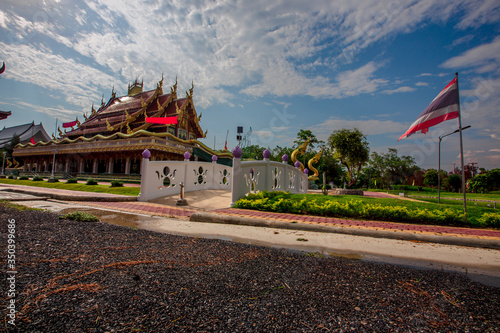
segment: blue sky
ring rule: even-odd
[[[437,168],[438,137],[458,129],[458,120],[447,121],[432,128],[426,135],[416,134],[405,140],[397,140],[439,92],[458,73],[464,126],[471,125],[464,133],[465,163],[475,162],[488,169],[500,167],[500,3],[496,1],[453,0],[397,1],[340,0],[312,1],[274,0],[258,1],[120,1],[116,0],[78,1],[3,0],[0,4],[0,61],[5,61],[8,70],[0,78],[0,110],[12,110],[12,115],[1,124],[8,127],[32,121],[41,122],[50,134],[54,131],[55,122],[72,121],[102,101],[110,98],[113,86],[118,95],[125,95],[129,81],[144,80],[145,89],[154,89],[164,73],[166,87],[173,85],[177,76],[181,95],[194,81],[194,98],[198,114],[202,112],[201,127],[209,131],[205,143],[211,147],[223,148],[226,131],[230,130],[228,146],[235,147],[236,126],[244,126],[245,133],[252,127],[251,143],[268,147],[291,146],[299,129],[310,129],[319,139],[326,140],[333,130],[358,127],[367,137],[371,151],[386,152],[389,147],[396,148],[401,154],[413,156],[422,168]],[[451,170],[453,162],[459,164],[459,136],[454,134],[441,142],[443,169]]]

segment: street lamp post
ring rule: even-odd
[[[54,172],[55,168],[55,157],[57,150],[58,149],[53,149],[53,162],[52,167],[51,178],[47,181],[50,182],[55,182]]]
[[[4,176],[5,175],[4,170],[5,172],[5,160],[7,152],[4,151],[3,154],[3,161],[2,170],[2,174],[0,175]]]
[[[442,139],[445,137],[458,132],[461,130],[459,129],[457,129],[457,130],[439,137],[438,152],[438,204],[440,204],[440,179],[441,174],[440,163],[441,165],[440,156],[440,147]],[[464,130],[471,127],[470,124],[469,126],[463,127],[462,130]],[[466,179],[462,179],[463,183],[465,180]]]

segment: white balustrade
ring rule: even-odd
[[[281,163],[272,161],[267,158],[261,161],[248,161],[242,162],[239,157],[234,158],[232,167],[215,163],[216,157],[212,163],[206,162],[189,161],[189,153],[185,161],[149,161],[150,153],[145,151],[143,155],[141,178],[141,191],[138,197],[138,201],[146,201],[166,196],[180,193],[180,184],[183,183],[185,192],[204,190],[223,189],[232,191],[231,205],[249,193],[256,193],[260,191],[288,191],[292,193],[306,193],[308,185],[307,175],[295,167],[289,165],[285,162]]]

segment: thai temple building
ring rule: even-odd
[[[128,92],[126,96],[117,97],[114,89],[108,103],[103,101],[97,110],[92,106],[90,114],[84,116],[84,122],[74,121],[71,129],[63,131],[58,127],[59,137],[51,140],[17,145],[13,153],[14,158],[24,161],[24,171],[41,173],[52,171],[52,164],[55,159],[55,171],[73,175],[82,174],[140,174],[142,152],[147,148],[151,153],[150,161],[171,160],[183,160],[185,152],[189,152],[192,160],[212,161],[213,155],[217,155],[217,163],[230,165],[232,156],[228,153],[217,154],[197,140],[206,136],[200,125],[201,114],[197,114],[193,101],[193,87],[181,99],[177,95],[177,81],[166,94],[163,90],[163,77],[154,90],[143,91],[143,82],[136,81],[128,86]],[[146,122],[146,118],[176,117],[176,124],[159,124]]]
[[[0,132],[0,148],[3,148],[5,145],[10,144],[13,138],[17,136],[21,144],[26,144],[31,142],[46,141],[50,140],[50,137],[45,130],[41,122],[38,126],[33,122],[26,124],[10,127],[4,127]]]

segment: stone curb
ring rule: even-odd
[[[36,193],[32,191],[20,189],[9,188],[4,190],[5,191],[17,193],[28,194],[32,195],[41,194],[46,199],[39,199],[41,200],[45,200],[48,198],[60,200],[71,201],[87,201],[110,202],[128,202],[137,201],[137,197],[133,196],[97,196],[91,196],[71,195],[54,193],[48,192]],[[15,199],[19,202],[20,200]]]
[[[217,214],[201,212],[197,212],[190,216],[190,221],[197,222],[203,222],[229,224],[262,227],[296,230],[318,232],[334,233],[379,238],[383,238],[399,240],[420,241],[440,244],[495,249],[500,249],[500,241],[494,240],[455,236],[447,236],[423,234],[417,234],[409,232],[399,231],[391,231],[364,229],[323,225],[315,225],[297,222],[295,223],[266,219],[262,219],[238,216]]]

